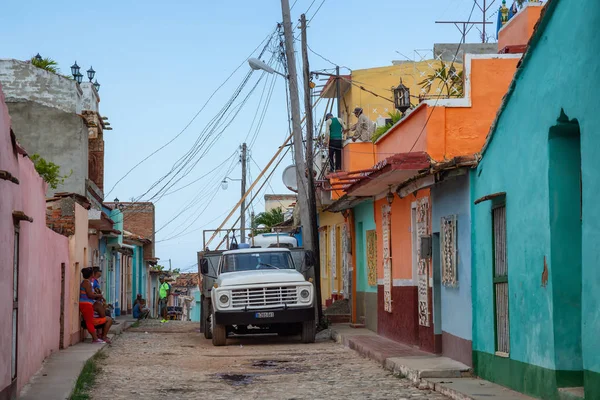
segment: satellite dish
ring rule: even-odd
[[[297,186],[296,165],[291,165],[287,167],[283,170],[282,176],[282,180],[285,186],[290,190],[294,192],[297,192],[298,187]]]

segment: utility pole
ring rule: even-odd
[[[246,238],[245,237],[245,213],[246,209],[245,204],[246,182],[246,176],[247,154],[247,146],[245,142],[242,145],[241,159],[242,169],[241,191],[241,195],[242,201],[241,205],[240,230],[240,243],[245,243]]]
[[[337,109],[337,116],[338,118],[342,118],[341,96],[340,91],[340,79],[339,66],[336,66],[336,89]]]
[[[311,218],[310,207],[308,199],[308,190],[303,148],[303,139],[300,112],[299,95],[294,46],[293,48],[294,40],[290,12],[289,0],[281,0],[285,44],[286,58],[288,69],[288,80],[290,96],[292,123],[292,131],[294,142],[295,158],[298,192],[298,202],[302,227],[303,239],[303,245],[306,250],[314,251],[313,245],[314,241],[313,234],[314,230],[313,225],[317,222]],[[315,286],[319,286],[321,282],[315,282]],[[307,123],[306,126],[311,125]]]
[[[254,246],[255,244],[255,236],[254,225],[255,213],[253,212],[251,212],[251,246]]]
[[[308,177],[308,199],[311,221],[313,222],[311,235],[313,242],[311,246],[315,256],[314,267],[315,282],[318,316],[318,321],[322,321],[322,301],[320,283],[320,253],[318,237],[318,229],[316,225],[317,208],[316,204],[313,166],[314,168],[313,151],[313,120],[311,99],[310,72],[308,57],[307,42],[307,26],[305,14],[301,14],[301,30],[304,90],[305,116],[306,121],[305,125],[306,129],[306,158]]]
[[[172,269],[171,263],[171,259],[169,259],[169,271],[173,270]]]

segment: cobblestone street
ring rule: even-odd
[[[174,321],[164,324],[148,321],[137,327],[129,330],[115,340],[112,346],[104,351],[106,356],[99,361],[101,371],[91,392],[91,399],[142,399],[146,400],[170,398],[179,399],[413,399],[447,399],[443,395],[414,387],[408,380],[395,377],[374,362],[361,357],[353,351],[331,341],[321,342],[309,345],[300,344],[297,338],[281,338],[274,336],[267,336],[238,339],[228,339],[228,347],[215,347],[197,331],[198,324]]]

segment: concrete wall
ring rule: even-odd
[[[442,353],[469,365],[472,363],[471,341],[472,337],[472,304],[471,281],[471,225],[469,175],[466,175],[444,181],[431,189],[432,207],[432,234],[440,233],[441,218],[452,215],[457,215],[457,251],[458,287],[440,285],[442,348]],[[441,265],[437,265],[440,270],[441,276]]]
[[[30,62],[11,59],[0,59],[0,79],[6,98],[6,103],[33,102],[71,114],[81,113],[82,109],[83,89],[73,80],[33,66]]]
[[[20,391],[30,378],[41,366],[43,360],[59,348],[60,325],[61,281],[61,264],[69,265],[68,239],[46,228],[46,207],[45,196],[46,186],[29,159],[16,153],[12,145],[10,135],[10,121],[2,92],[0,89],[0,170],[7,171],[19,179],[19,184],[0,179],[0,264],[0,318],[3,322],[0,326],[0,394],[11,382],[12,314],[13,295],[14,227],[12,211],[21,211],[33,219],[33,222],[22,221],[18,225],[20,229],[19,244],[18,311],[17,390]],[[43,334],[39,333],[43,326]]]
[[[49,188],[48,196],[56,192],[73,192],[86,196],[85,181],[88,177],[88,129],[83,119],[78,115],[84,110],[98,111],[98,94],[90,83],[78,84],[72,80],[36,67],[27,62],[10,59],[0,59],[0,81],[3,86],[12,121],[13,130],[21,144],[26,148],[29,154],[38,154],[60,166],[62,175],[68,175],[72,169],[72,175],[55,190]]]
[[[566,0],[555,0],[549,3],[539,29],[543,29],[538,39],[535,34],[530,56],[525,59],[514,82],[514,90],[500,116],[483,160],[472,176],[472,199],[498,192],[506,192],[507,235],[507,258],[509,274],[510,355],[508,359],[495,356],[493,297],[491,277],[492,259],[490,201],[473,206],[473,282],[474,304],[473,346],[476,372],[483,377],[539,397],[553,399],[558,397],[557,386],[585,386],[585,398],[600,398],[600,351],[598,347],[598,333],[600,329],[600,270],[598,266],[600,258],[600,209],[596,206],[600,183],[596,160],[600,150],[598,131],[600,117],[596,106],[597,88],[600,82],[597,72],[597,55],[589,49],[597,43],[600,35],[593,27],[600,23],[600,2],[584,0],[575,8]],[[577,265],[576,261],[566,264],[556,259],[552,237],[550,200],[549,191],[550,152],[549,141],[551,128],[567,122],[579,124],[580,136],[582,196],[581,245],[581,299],[566,305],[564,300],[572,298],[577,286],[564,276]],[[570,318],[579,315],[581,319],[580,329],[571,325]],[[574,191],[570,205],[577,205],[579,195]],[[544,104],[531,113],[532,104]]]
[[[87,128],[82,120],[78,115],[36,103],[28,101],[24,102],[8,103],[9,110],[13,124],[13,129],[19,141],[27,150],[29,154],[38,154],[47,160],[57,164],[60,168],[61,175],[70,175],[63,184],[54,189],[48,188],[48,197],[57,192],[71,192],[86,196],[86,180],[88,176],[88,139]]]
[[[456,56],[456,63],[462,63],[465,54],[496,54],[498,50],[496,43],[465,43],[461,44],[453,43],[436,43],[433,48],[434,58],[449,62],[453,62]],[[491,29],[489,33],[493,33]]]

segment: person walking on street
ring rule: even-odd
[[[347,129],[341,119],[337,117],[333,117],[333,114],[329,113],[326,116],[325,144],[328,148],[329,154],[329,160],[330,170],[333,172],[340,170],[342,166],[342,158],[343,132]]]
[[[370,142],[374,131],[374,123],[363,113],[363,109],[359,107],[355,107],[353,114],[358,118],[358,122],[352,126],[351,130],[355,132],[352,136],[352,141]]]
[[[167,312],[168,298],[171,292],[171,288],[169,284],[165,280],[163,276],[158,279],[160,280],[159,295],[159,311],[162,318],[161,322],[167,322]]]

